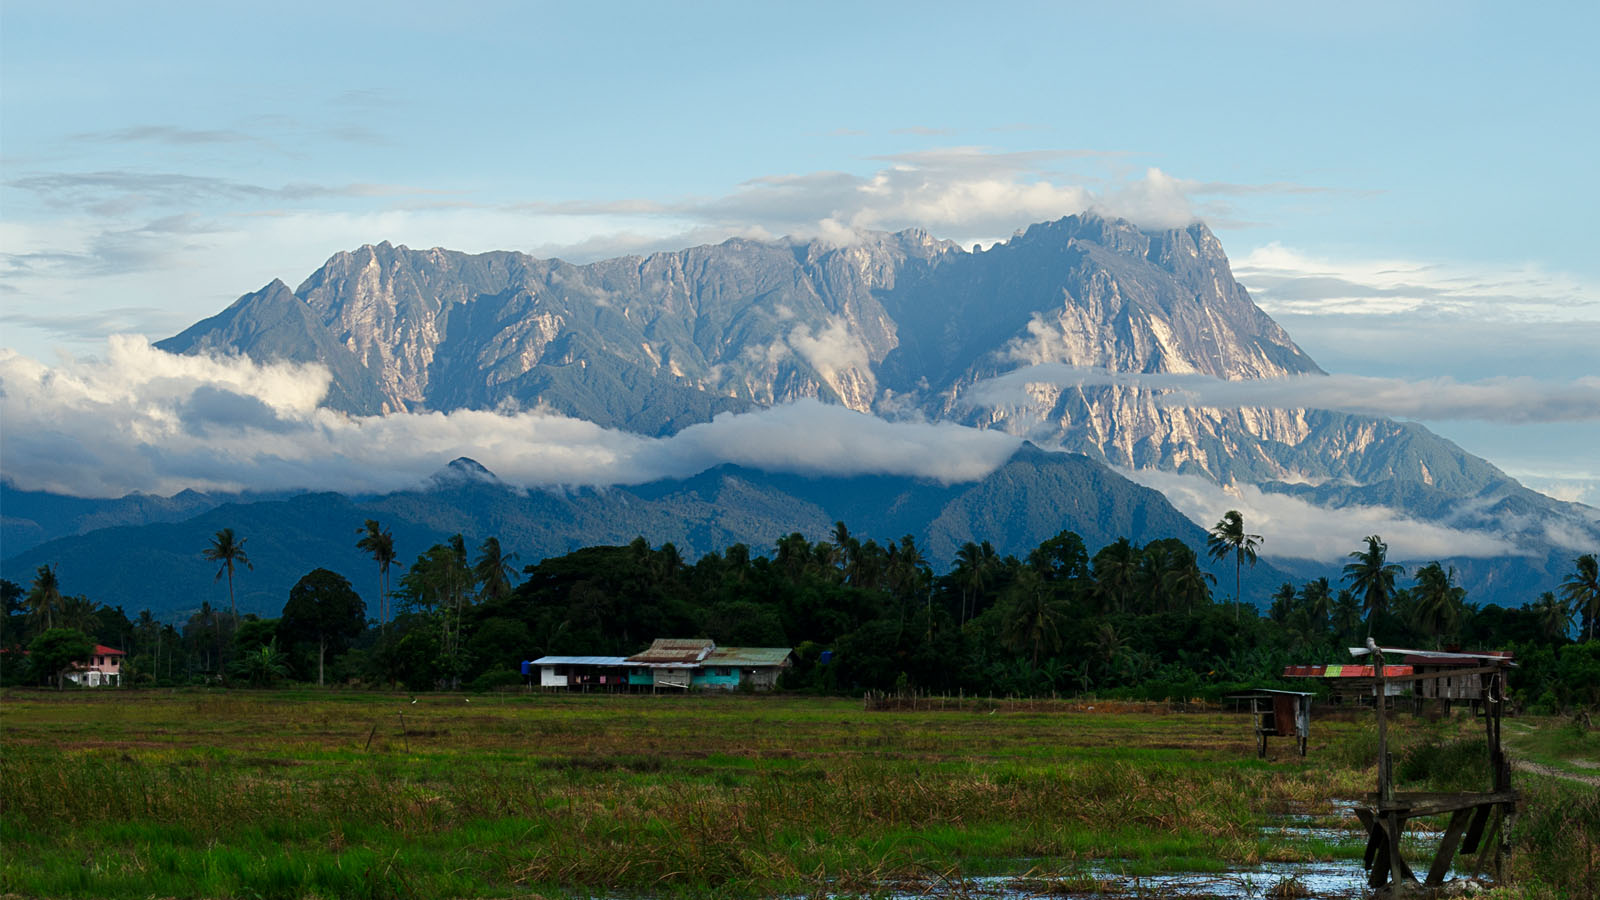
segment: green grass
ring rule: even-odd
[[[1600,730],[1581,727],[1574,719],[1553,717],[1531,717],[1506,724],[1505,739],[1516,754],[1533,762],[1563,771],[1591,777],[1600,777]]]
[[[1356,796],[1371,788],[1371,763],[1340,748],[1362,743],[1366,719],[1313,723],[1312,755],[1304,761],[1276,740],[1269,761],[1256,760],[1248,716],[1138,711],[864,712],[856,701],[782,697],[499,695],[475,698],[308,692],[11,693],[0,709],[0,893],[60,897],[497,897],[541,894],[746,897],[860,891],[976,875],[1076,871],[1110,858],[1134,874],[1222,868],[1266,860],[1352,859],[1361,845],[1275,836],[1259,827],[1285,809],[1330,816],[1329,797]]]

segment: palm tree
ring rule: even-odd
[[[1216,583],[1215,576],[1200,569],[1194,554],[1190,550],[1180,569],[1173,573],[1169,590],[1175,600],[1185,603],[1188,612],[1192,613],[1197,601],[1203,604],[1209,604],[1211,600],[1210,586]]]
[[[954,574],[963,591],[962,606],[958,620],[960,624],[977,615],[979,602],[990,583],[1000,560],[991,543],[987,540],[979,544],[969,541],[958,550]],[[972,609],[968,613],[968,600]]]
[[[1585,625],[1585,641],[1593,640],[1596,621],[1600,616],[1600,567],[1595,554],[1586,554],[1577,558],[1574,571],[1560,587],[1563,595],[1575,612],[1582,615]]]
[[[240,565],[253,570],[253,566],[244,548],[247,539],[236,538],[232,528],[223,528],[212,538],[210,544],[203,552],[203,557],[208,561],[220,563],[215,580],[220,580],[226,573],[229,588],[230,610],[233,619],[237,624],[238,617],[234,595],[234,575],[236,566]]]
[[[1394,581],[1405,571],[1397,564],[1386,563],[1387,546],[1377,534],[1366,537],[1367,551],[1352,551],[1348,556],[1354,561],[1344,566],[1342,580],[1349,583],[1354,591],[1361,596],[1364,610],[1367,614],[1367,638],[1371,637],[1373,620],[1377,614],[1387,610],[1395,595]]]
[[[1332,605],[1332,624],[1335,635],[1341,637],[1355,634],[1361,623],[1361,607],[1353,592],[1348,589],[1340,589]]]
[[[77,596],[63,597],[60,603],[57,624],[61,627],[77,630],[94,637],[100,630],[99,606],[81,594]]]
[[[485,600],[496,601],[504,598],[509,595],[516,576],[516,569],[513,563],[518,557],[517,553],[503,554],[498,538],[491,536],[484,541],[480,547],[480,555],[474,566],[473,574],[481,588],[480,594]]]
[[[1453,584],[1454,572],[1453,566],[1446,570],[1436,561],[1416,571],[1417,584],[1413,592],[1414,606],[1412,613],[1418,627],[1435,638],[1435,646],[1440,643],[1443,635],[1449,633],[1459,621],[1466,590]]]
[[[1109,673],[1118,657],[1125,651],[1128,645],[1127,639],[1118,632],[1114,622],[1102,621],[1096,627],[1093,639],[1089,645],[1103,664],[1103,671]]]
[[[1312,621],[1319,632],[1326,631],[1334,606],[1334,599],[1330,582],[1326,577],[1320,577],[1304,584],[1299,593],[1300,603],[1306,614]]]
[[[54,567],[48,564],[37,567],[36,574],[26,598],[29,613],[35,632],[41,632],[55,627],[63,601],[58,578]]]
[[[380,583],[379,606],[379,626],[385,625],[388,620],[388,575],[391,564],[396,560],[396,554],[392,533],[382,529],[378,521],[369,519],[358,532],[364,535],[356,544],[358,549],[368,552],[379,566]]]
[[[1208,535],[1208,556],[1215,561],[1222,561],[1232,553],[1236,563],[1236,585],[1235,604],[1242,604],[1242,564],[1247,561],[1253,566],[1257,560],[1257,548],[1263,541],[1262,536],[1246,533],[1242,514],[1236,510],[1229,510]],[[1238,606],[1235,605],[1235,618],[1238,618]]]
[[[1569,604],[1557,598],[1553,592],[1546,591],[1531,605],[1530,610],[1544,635],[1552,642],[1559,641],[1566,636],[1574,616],[1573,610]]]
[[[1005,628],[1008,639],[1014,649],[1031,651],[1031,665],[1037,669],[1041,653],[1053,652],[1060,646],[1061,628],[1066,619],[1066,607],[1032,569],[1025,568],[1020,572],[1012,589],[1013,602]]]
[[[1293,584],[1286,581],[1280,587],[1272,596],[1272,602],[1269,608],[1269,618],[1280,625],[1286,625],[1297,608],[1297,592]]]
[[[1092,573],[1094,580],[1094,593],[1099,599],[1104,612],[1120,612],[1125,610],[1133,594],[1137,565],[1137,554],[1129,540],[1124,537],[1102,548],[1094,557],[1092,563]]]
[[[1166,611],[1175,605],[1173,587],[1174,582],[1182,566],[1182,559],[1163,541],[1157,541],[1145,546],[1138,557],[1134,574],[1134,597],[1139,613],[1152,613]]]

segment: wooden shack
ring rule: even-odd
[[[1397,684],[1411,686],[1453,678],[1462,687],[1467,676],[1474,677],[1485,724],[1488,749],[1489,791],[1449,792],[1407,792],[1395,791],[1392,761],[1389,754],[1386,703],[1376,703],[1378,788],[1353,810],[1369,834],[1363,862],[1369,872],[1368,885],[1392,897],[1403,893],[1403,886],[1416,883],[1416,876],[1403,856],[1401,838],[1409,819],[1448,814],[1450,818],[1423,883],[1430,888],[1441,885],[1458,852],[1463,855],[1477,854],[1475,868],[1499,872],[1509,843],[1510,819],[1515,815],[1518,793],[1511,788],[1511,766],[1501,744],[1501,718],[1505,699],[1506,671],[1514,664],[1507,654],[1447,654],[1472,661],[1467,667],[1453,663],[1428,667],[1433,670],[1390,677],[1384,658],[1389,655],[1420,658],[1427,652],[1379,647],[1369,639],[1367,648],[1350,648],[1354,656],[1370,656],[1375,673],[1373,685],[1374,697],[1387,696],[1389,688]],[[1431,695],[1438,698],[1442,691],[1435,689]]]
[[[1248,703],[1252,714],[1259,758],[1266,758],[1268,738],[1276,736],[1294,737],[1299,756],[1305,756],[1307,752],[1312,693],[1265,689],[1257,689],[1228,695],[1228,699]]]
[[[1398,700],[1409,701],[1414,712],[1420,712],[1431,703],[1431,708],[1448,714],[1453,703],[1464,702],[1481,714],[1485,690],[1485,676],[1481,670],[1485,660],[1502,660],[1508,665],[1514,663],[1511,651],[1476,652],[1403,650],[1386,651],[1395,662],[1384,664],[1381,677],[1373,664],[1290,665],[1284,668],[1284,678],[1316,678],[1328,684],[1333,704],[1372,705],[1379,693],[1375,685],[1382,680],[1385,705],[1393,707]]]

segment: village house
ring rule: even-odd
[[[92,655],[87,661],[79,663],[76,668],[65,673],[66,679],[78,685],[91,687],[120,685],[123,659],[127,655],[121,650],[97,644]]]
[[[628,657],[590,656],[547,656],[521,663],[523,674],[543,689],[620,691],[627,690],[773,690],[782,671],[791,664],[792,648],[718,647],[709,639],[656,639],[648,649]]]

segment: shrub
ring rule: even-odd
[[[500,669],[487,672],[474,679],[469,685],[469,690],[481,693],[516,686],[524,685],[524,676],[516,671],[508,669]]]

